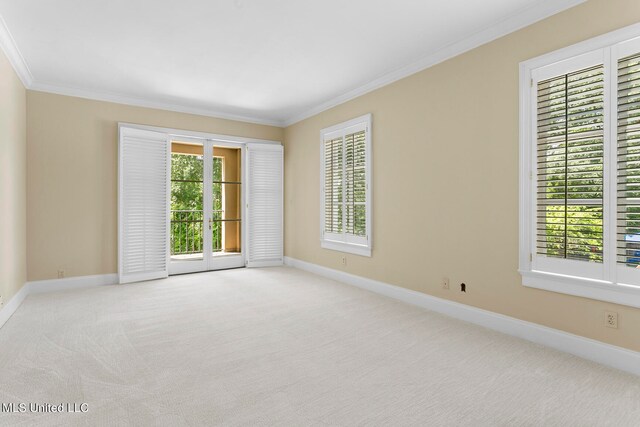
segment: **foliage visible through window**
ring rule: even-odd
[[[197,254],[203,252],[203,187],[204,165],[202,156],[187,154],[172,153],[171,158],[171,255]],[[212,224],[213,252],[222,251],[222,223],[215,220]],[[213,202],[214,218],[222,212],[222,185],[213,183]],[[223,167],[222,157],[213,157],[213,181],[222,181]]]
[[[322,150],[322,245],[326,248],[370,256],[371,251],[370,240],[370,192],[368,179],[370,175],[369,153],[370,147],[370,114],[326,129],[321,130]]]
[[[524,286],[628,305],[640,307],[640,26],[630,26],[520,63],[520,173],[519,270]]]
[[[538,83],[537,121],[538,207],[537,230],[537,253],[546,256],[602,262],[603,258],[603,205],[604,155],[603,151],[604,137],[604,66],[595,67],[555,77]]]
[[[618,144],[617,149],[618,171],[618,213],[617,218],[618,234],[617,238],[618,244],[617,262],[635,268],[640,267],[640,53],[619,60],[617,77],[618,85]]]
[[[335,138],[325,142],[325,232],[336,233],[346,233],[361,237],[366,236],[366,181],[365,130],[347,135],[343,138]]]

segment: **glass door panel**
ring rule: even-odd
[[[231,266],[241,266],[245,264],[242,258],[242,237],[241,233],[242,227],[242,184],[241,180],[242,172],[241,167],[242,153],[240,148],[214,145],[213,149],[212,186],[212,214],[210,225],[212,236],[212,249],[211,253],[213,265],[225,265],[221,268],[231,268]],[[222,261],[222,257],[230,257],[235,258]]]
[[[212,228],[212,240],[213,244],[212,253],[213,257],[241,253],[241,184],[237,183],[213,183],[213,205]]]
[[[183,138],[172,141],[171,160],[170,252],[170,274],[176,274],[219,269],[240,267],[244,266],[244,255],[242,249],[242,216],[243,200],[241,176],[242,149],[236,144],[206,140]]]
[[[173,274],[178,273],[202,270],[206,269],[204,223],[205,214],[204,209],[204,192],[205,174],[204,155],[205,147],[203,142],[183,141],[171,141],[171,181],[170,212],[170,270]]]

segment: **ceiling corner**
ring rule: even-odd
[[[25,60],[17,47],[16,43],[8,29],[2,16],[0,16],[0,46],[18,76],[26,89],[30,89],[33,84],[33,77]]]
[[[329,99],[306,110],[292,115],[283,120],[284,128],[327,110],[426,69],[504,36],[583,3],[588,0],[545,0],[538,5],[530,7],[508,17],[493,25],[480,30],[470,36],[436,50],[419,60],[411,64],[403,66],[336,97]]]

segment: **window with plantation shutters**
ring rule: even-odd
[[[324,233],[342,234],[343,230],[343,153],[344,147],[342,135],[340,137],[331,139],[324,142],[324,211],[325,215],[324,220]]]
[[[618,96],[617,122],[618,144],[617,158],[618,164],[618,177],[617,250],[617,262],[626,265],[637,268],[640,264],[640,54],[619,59],[617,72]]]
[[[636,273],[640,267],[640,44],[637,53],[623,57],[618,60],[616,73],[617,99],[616,123],[617,145],[617,199],[616,222],[616,261],[621,271],[619,276],[629,282],[633,282],[635,278],[630,273]]]
[[[604,67],[599,65],[557,76],[538,82],[537,93],[537,240],[536,253],[550,257],[597,262],[603,262],[603,250],[604,114]]]
[[[371,255],[371,187],[370,183],[371,165],[371,144],[370,140],[371,116],[367,115],[321,130],[321,247],[368,256]]]
[[[640,307],[640,25],[635,25],[521,63],[520,72],[520,249],[519,270],[525,286]]]

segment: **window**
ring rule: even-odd
[[[321,247],[366,256],[371,256],[371,116],[370,114],[321,130]]]
[[[636,25],[521,63],[520,148],[520,268],[523,285],[640,307],[640,26]]]

